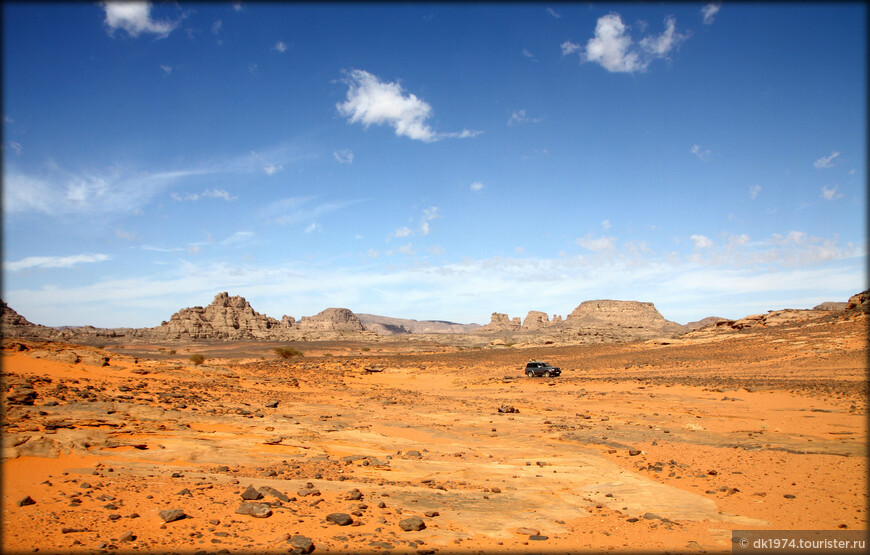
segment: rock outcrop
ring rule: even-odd
[[[530,311],[523,322],[522,329],[526,331],[532,331],[541,329],[550,325],[548,314],[540,311]]]
[[[848,302],[832,302],[824,302],[812,308],[812,310],[819,311],[842,311],[846,309],[848,305]]]
[[[866,290],[849,298],[846,308],[847,311],[854,311],[866,313],[870,313],[870,290]]]
[[[584,301],[568,315],[564,324],[567,329],[575,330],[580,334],[590,334],[616,340],[635,340],[666,336],[686,332],[685,326],[667,320],[661,315],[652,303],[635,301],[602,300]]]
[[[365,329],[359,318],[351,311],[345,308],[329,308],[314,316],[308,317],[302,317],[298,325],[301,330],[306,331],[364,331]]]
[[[225,291],[216,295],[212,303],[204,308],[199,306],[183,309],[173,314],[169,321],[154,329],[155,334],[166,339],[222,339],[226,340],[243,339],[268,339],[274,337],[281,328],[290,329],[292,320],[286,317],[280,321],[254,311],[248,302],[241,296],[230,297]]]
[[[507,314],[494,312],[491,317],[491,322],[478,330],[484,332],[511,331],[516,331],[522,328],[521,317],[509,319]]]

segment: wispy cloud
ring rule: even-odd
[[[50,268],[70,268],[79,264],[101,262],[110,260],[110,256],[103,254],[80,254],[60,257],[54,256],[32,256],[13,262],[8,262],[4,263],[4,270],[12,272],[37,268],[45,269]]]
[[[752,186],[749,189],[750,198],[754,200],[758,197],[762,190],[762,186],[757,184]]]
[[[829,201],[837,199],[843,196],[839,191],[839,185],[832,185],[830,186],[824,186],[822,190],[821,197],[822,198]]]
[[[470,189],[475,192],[477,192],[481,191],[485,188],[484,184],[478,181],[474,181],[470,186]]]
[[[521,52],[522,55],[526,58],[532,61],[536,62],[538,61],[534,55],[528,49],[524,48],[523,48]]]
[[[696,157],[700,160],[709,160],[711,157],[711,151],[708,149],[704,149],[699,145],[696,144],[691,147],[690,152]]]
[[[594,252],[609,251],[614,250],[616,238],[611,236],[612,237],[602,236],[597,237],[592,233],[590,233],[585,236],[579,238],[575,241],[577,245],[583,248]]]
[[[349,123],[361,123],[366,127],[373,125],[388,125],[395,130],[396,135],[426,142],[436,141],[445,138],[464,138],[476,136],[477,131],[464,130],[460,132],[444,133],[435,132],[426,122],[432,115],[432,108],[427,102],[412,93],[406,93],[401,85],[397,82],[388,83],[382,82],[375,76],[364,70],[354,69],[345,73],[344,83],[349,87],[345,101],[336,105],[340,114],[348,118]]]
[[[816,160],[813,165],[817,169],[823,169],[833,167],[835,164],[835,159],[840,156],[840,152],[832,152],[832,154],[828,156],[824,156]]]
[[[201,193],[188,193],[180,194],[172,192],[169,197],[178,202],[191,201],[197,201],[206,198],[214,198],[229,201],[235,200],[239,197],[233,195],[222,189],[207,189]]]
[[[594,35],[584,47],[569,40],[562,43],[561,47],[563,56],[578,52],[582,61],[595,62],[611,72],[620,72],[629,73],[645,71],[654,60],[665,58],[689,37],[689,33],[681,34],[676,31],[676,20],[671,16],[665,17],[665,30],[659,35],[649,35],[641,39],[636,45],[629,32],[629,27],[624,24],[619,14],[613,13],[598,18]]]
[[[117,1],[119,2],[105,2],[103,5],[105,13],[105,18],[104,22],[111,37],[117,29],[125,30],[130,37],[136,37],[143,33],[148,33],[156,35],[161,39],[167,36],[181,23],[164,20],[158,21],[151,18],[151,6],[150,2]]]
[[[553,9],[548,7],[547,10],[547,11],[552,17],[557,18],[557,19],[562,17],[561,14],[560,14]]]
[[[711,3],[704,6],[701,10],[704,25],[713,25],[715,15],[718,13],[721,7],[721,4],[715,4]]]
[[[287,197],[273,202],[263,209],[262,213],[267,222],[279,225],[289,225],[301,223],[309,224],[326,215],[335,212],[364,201],[364,199],[357,199],[342,201],[327,202],[318,204],[313,203],[316,197]]]
[[[539,118],[533,118],[528,116],[525,109],[521,109],[513,112],[507,123],[510,126],[523,124],[530,123],[536,123],[542,120]]]
[[[694,247],[698,249],[705,249],[713,247],[714,243],[711,239],[703,235],[694,234],[689,237],[693,243]]]
[[[284,53],[287,49],[287,45],[282,41],[278,41],[272,48],[280,53]]]
[[[216,20],[212,25],[211,30],[213,34],[218,35],[222,29],[222,25],[223,25],[221,20]]]
[[[334,151],[333,155],[337,162],[341,164],[352,164],[354,159],[354,154],[352,150],[346,149],[338,151]]]

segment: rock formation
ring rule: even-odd
[[[243,297],[239,296],[230,297],[225,291],[216,295],[212,303],[205,308],[198,306],[182,309],[172,315],[169,321],[154,329],[155,334],[166,339],[269,339],[278,334],[274,333],[281,328],[290,331],[292,319],[286,317],[279,322],[273,318],[257,313]]]
[[[461,334],[473,332],[482,327],[478,324],[462,324],[438,320],[421,320],[405,319],[359,313],[357,315],[367,330],[375,332],[380,335],[430,334]]]
[[[491,322],[478,330],[484,332],[509,331],[515,331],[520,329],[522,325],[520,317],[509,319],[507,314],[494,312],[491,316]]]
[[[599,335],[603,338],[626,341],[666,336],[686,332],[685,327],[665,319],[658,311],[652,303],[635,301],[602,300],[584,301],[567,316],[564,326],[569,329],[574,330],[579,334]]]
[[[359,318],[351,311],[345,308],[329,308],[314,316],[308,317],[302,317],[298,325],[301,330],[308,331],[364,331],[365,329]]]
[[[847,311],[854,311],[866,313],[870,313],[870,290],[866,290],[849,298],[846,308]]]
[[[550,322],[547,313],[539,311],[530,311],[523,322],[522,327],[523,331],[534,331],[549,326]]]
[[[821,311],[841,311],[845,310],[848,305],[848,302],[832,302],[824,302],[812,308],[812,310]]]

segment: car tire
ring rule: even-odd
[[[544,377],[548,377],[547,378],[551,377],[551,373],[550,371],[546,371],[544,374]]]
[[[530,370],[527,372],[527,376],[531,378],[534,377],[535,377],[535,375],[534,371]]]

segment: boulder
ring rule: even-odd
[[[870,313],[870,290],[866,290],[849,298],[845,311],[855,312]]]

